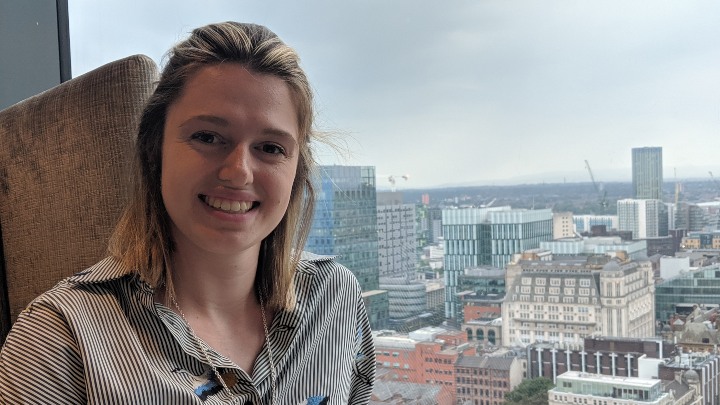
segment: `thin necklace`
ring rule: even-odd
[[[172,303],[179,313],[190,332],[192,336],[200,346],[204,358],[212,370],[214,377],[218,379],[224,390],[230,393],[229,388],[223,378],[210,358],[206,345],[195,332],[178,303],[175,296],[174,291],[169,293],[170,299]],[[264,303],[264,294],[258,294],[265,340],[267,349],[270,368],[271,382],[271,400],[270,405],[275,404],[276,392],[276,374],[272,351],[269,338],[269,332],[266,319]]]

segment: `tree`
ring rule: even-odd
[[[548,405],[548,391],[556,386],[554,384],[550,379],[541,377],[537,378],[525,380],[506,395],[505,400],[505,405]]]

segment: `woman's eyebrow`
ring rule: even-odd
[[[229,122],[225,119],[217,116],[211,115],[198,115],[189,118],[180,124],[180,128],[194,121],[202,121],[211,123],[222,126],[229,126]]]
[[[263,133],[271,136],[281,138],[285,138],[288,140],[294,142],[292,143],[297,143],[296,137],[290,133],[284,130],[275,128],[269,128],[265,130],[264,129]]]

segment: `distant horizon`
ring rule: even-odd
[[[581,171],[575,170],[566,172],[550,172],[517,176],[504,179],[467,181],[463,182],[451,182],[435,185],[412,185],[413,179],[412,174],[407,181],[396,179],[396,187],[398,191],[407,190],[431,189],[461,187],[504,186],[514,186],[542,184],[593,183],[587,170]],[[715,167],[709,166],[685,166],[663,170],[663,183],[671,183],[693,181],[712,181],[708,172],[712,171],[716,181],[720,181],[720,166]],[[631,167],[598,171],[592,170],[597,184],[612,183],[632,183],[632,176]],[[376,176],[376,185],[377,189],[391,189],[384,176]],[[677,177],[674,176],[677,170]]]

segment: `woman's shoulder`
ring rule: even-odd
[[[315,284],[324,284],[338,288],[348,288],[360,289],[359,284],[355,275],[346,267],[335,260],[335,256],[320,255],[308,252],[302,252],[301,258],[297,269],[296,276],[302,278],[312,278]]]
[[[42,306],[50,306],[59,308],[66,307],[86,307],[88,299],[98,298],[103,294],[97,294],[112,289],[111,285],[116,282],[124,278],[128,273],[117,260],[111,257],[108,257],[80,272],[61,280],[50,289],[41,294],[31,302],[29,307],[41,305]]]

